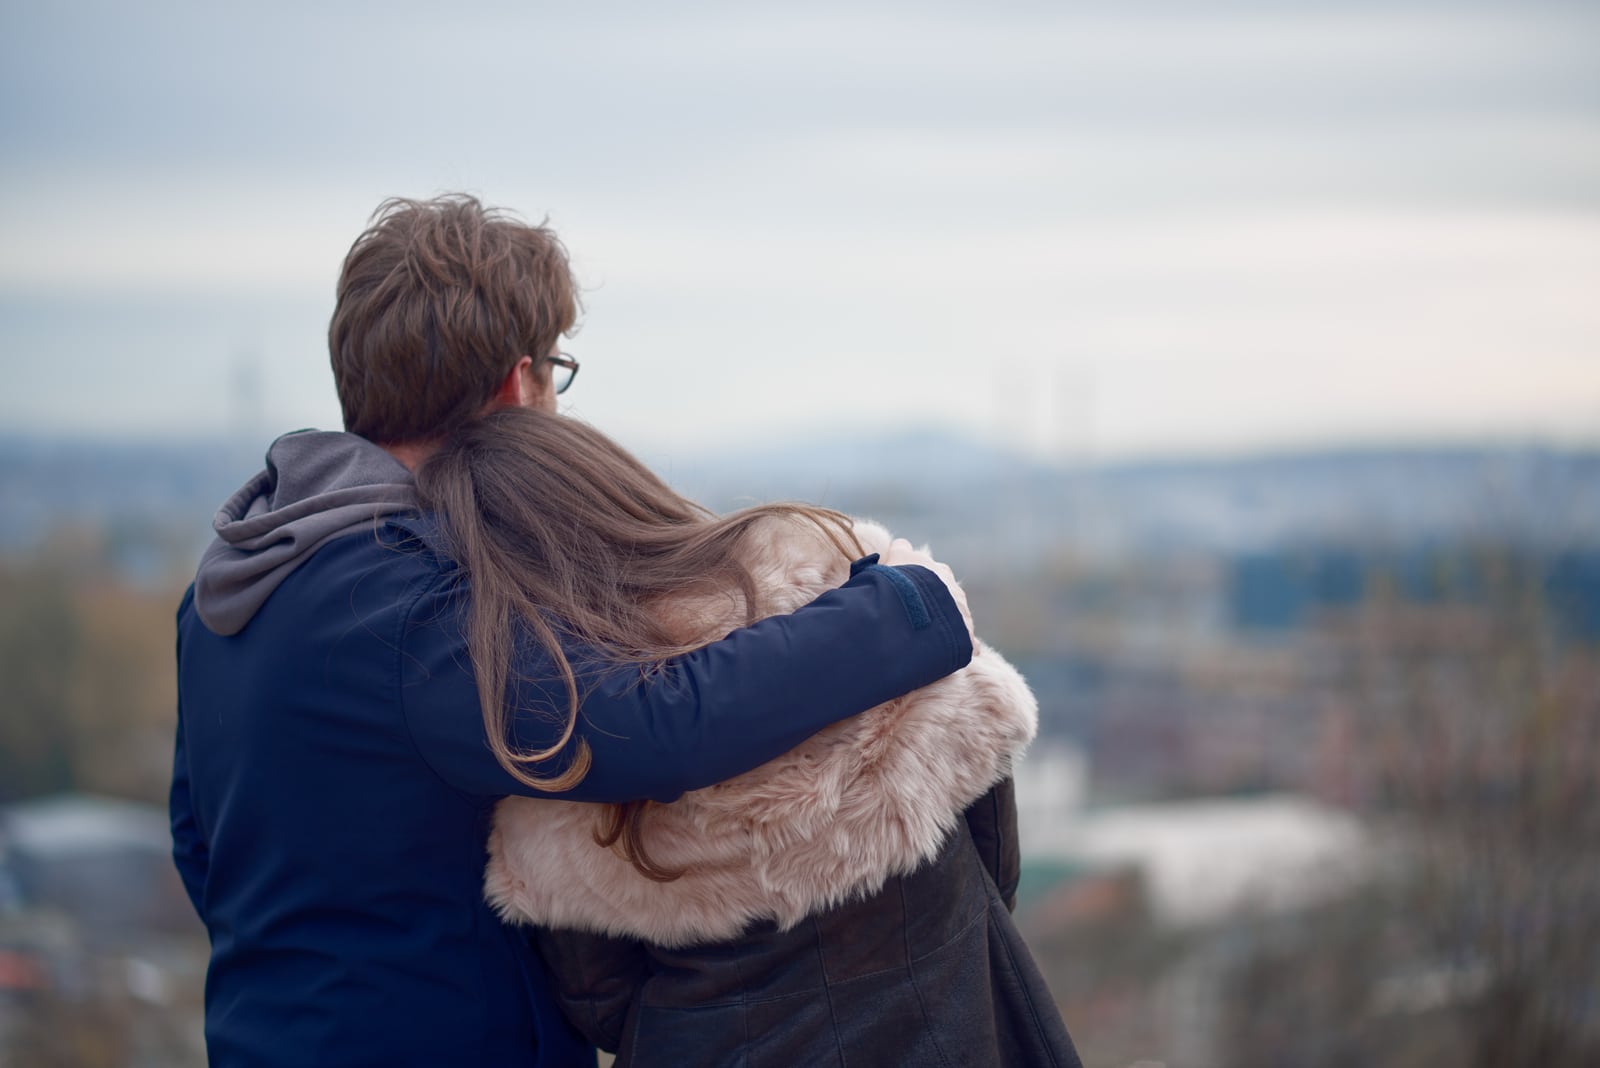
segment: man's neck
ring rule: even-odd
[[[413,473],[441,445],[437,439],[411,442],[402,442],[379,445],[382,449]]]

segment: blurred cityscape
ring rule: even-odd
[[[1579,1066],[1600,1063],[1600,510],[1600,452],[1527,447],[1368,449],[1161,462],[1053,465],[932,433],[768,448],[690,460],[646,456],[679,489],[717,508],[793,496],[879,519],[949,562],[967,587],[980,633],[1024,670],[1041,699],[1042,735],[1018,775],[1025,866],[1018,915],[1088,1065],[1105,1068],[1379,1065]],[[173,722],[172,615],[220,500],[259,465],[261,443],[191,441],[166,444],[0,437],[0,1066],[177,1066],[204,1063],[200,1007],[206,944],[169,861],[164,806]]]

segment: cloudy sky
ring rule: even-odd
[[[737,446],[750,440],[933,425],[1055,457],[1105,457],[1354,442],[1525,440],[1600,443],[1600,5],[1552,0],[1019,3],[658,4],[0,3],[0,431],[164,435],[338,424],[323,338],[339,259],[381,198],[462,189],[554,225],[569,242],[586,293],[573,410],[650,454]]]

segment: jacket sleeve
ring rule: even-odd
[[[628,1011],[638,991],[649,974],[649,955],[639,941],[574,931],[535,928],[538,949],[556,983],[557,999],[564,1016],[593,1045],[608,1052],[618,1051],[627,1023]]]
[[[953,599],[938,576],[919,566],[879,566],[874,555],[856,564],[848,581],[791,614],[770,617],[671,661],[645,678],[636,666],[597,672],[586,682],[576,734],[592,748],[593,765],[581,784],[561,795],[540,794],[504,772],[488,748],[461,621],[462,592],[442,580],[422,589],[408,614],[398,644],[400,703],[418,751],[440,777],[463,793],[488,799],[512,793],[604,802],[650,799],[667,801],[759,766],[831,724],[941,678],[969,663],[972,643]],[[566,697],[543,653],[529,652],[513,668],[514,739],[522,748],[543,748],[555,742],[565,721]],[[564,768],[576,749],[572,743],[535,773],[551,776]]]
[[[1020,879],[1020,857],[1014,777],[1006,777],[965,810],[964,818],[981,860],[998,890],[1000,898],[1008,910],[1015,911],[1017,890]]]
[[[192,806],[189,768],[184,742],[184,728],[180,698],[179,704],[172,780],[169,795],[169,814],[174,860],[188,896],[199,915],[204,919],[204,896],[209,860],[209,853]],[[193,592],[183,600],[186,607]]]

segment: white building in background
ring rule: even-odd
[[[124,800],[83,795],[63,795],[0,805],[0,904],[16,908],[48,909],[70,917],[88,943],[101,947],[123,947],[152,938],[204,937],[204,930],[187,898],[174,865],[168,818],[163,808]]]
[[[1379,857],[1375,834],[1352,815],[1303,796],[1288,794],[1090,807],[1086,803],[1089,765],[1080,750],[1046,743],[1017,768],[1018,811],[1024,864],[1023,895],[1033,900],[1030,922],[1038,929],[1116,930],[1154,945],[1180,932],[1182,950],[1135,980],[1110,959],[1110,980],[1079,976],[1090,1005],[1100,1004],[1103,1017],[1079,1006],[1106,1040],[1139,1050],[1162,1050],[1190,1068],[1227,1068],[1228,984],[1258,937],[1270,937],[1302,909],[1340,897],[1375,876]]]
[[[1338,897],[1371,876],[1377,858],[1372,833],[1351,813],[1294,793],[1135,804],[1098,808],[1086,807],[1088,764],[1080,749],[1053,743],[1032,751],[1016,771],[1021,848],[1027,859],[1064,862],[1092,869],[1134,869],[1139,873],[1155,920],[1171,927],[1193,927],[1218,922],[1243,911],[1290,912]]]
[[[1034,853],[1037,837],[1065,820],[1079,818],[1086,802],[1089,779],[1088,758],[1082,749],[1068,742],[1052,739],[1040,739],[1030,749],[1015,770],[1016,793],[1022,847],[1025,853]]]

